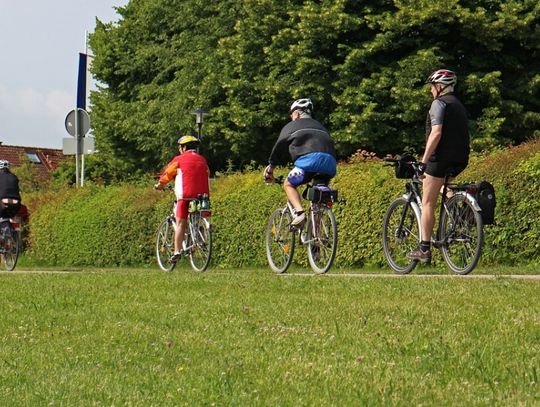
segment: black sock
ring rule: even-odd
[[[421,241],[420,245],[420,249],[424,252],[430,250],[431,243],[428,241]]]

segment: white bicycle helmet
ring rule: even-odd
[[[444,69],[440,69],[435,71],[427,78],[426,83],[432,83],[430,84],[439,83],[448,86],[452,85],[456,85],[457,81],[457,77],[454,71]]]
[[[9,161],[5,160],[0,160],[0,169],[4,169],[5,168],[9,169],[10,165]]]
[[[312,112],[313,110],[313,104],[310,98],[302,98],[302,99],[298,99],[293,102],[290,108],[289,114],[290,113],[291,115],[294,111],[299,110]]]

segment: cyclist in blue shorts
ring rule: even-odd
[[[269,165],[265,168],[263,177],[266,182],[274,181],[273,170],[277,165],[286,161],[287,152],[294,164],[294,168],[289,173],[284,183],[284,189],[289,201],[294,208],[295,214],[291,224],[297,226],[305,220],[305,214],[301,202],[301,198],[297,188],[300,184],[305,184],[312,180],[315,174],[323,174],[328,181],[336,175],[336,163],[334,141],[324,126],[312,117],[313,111],[313,103],[308,97],[294,101],[290,108],[291,122],[284,126],[270,154]]]

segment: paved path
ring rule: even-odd
[[[386,273],[342,273],[329,271],[331,272],[321,276],[311,272],[303,273],[285,273],[278,276],[284,277],[308,277],[337,278],[342,277],[365,278],[424,278],[428,279],[437,278],[479,279],[499,279],[503,278],[516,279],[533,280],[540,281],[540,274],[530,275],[508,274],[499,274],[495,275],[483,274],[471,274],[463,276],[451,274],[417,274],[413,273],[406,275],[402,275]],[[97,273],[111,271],[109,270],[86,270],[82,269],[72,270],[17,270],[10,272],[0,270],[0,274],[64,274],[71,273],[92,272]],[[227,271],[221,270],[214,270],[210,269],[206,274],[227,274]],[[268,276],[274,274],[269,271]],[[157,274],[162,272],[156,269]]]
[[[369,278],[447,278],[476,279],[493,279],[506,278],[517,279],[536,280],[540,281],[540,275],[517,275],[513,274],[507,275],[498,274],[498,275],[475,274],[463,275],[465,276],[449,274],[448,275],[442,274],[414,274],[414,273],[406,275],[391,274],[361,273],[337,273],[333,274],[331,271],[324,276],[333,277],[346,277]],[[311,273],[296,273],[288,274],[286,273],[281,276],[291,276],[289,277],[300,276],[305,277],[310,276],[317,277],[318,275]]]

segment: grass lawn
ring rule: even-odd
[[[210,270],[202,275],[183,268],[169,274],[152,270],[128,270],[58,273],[0,273],[0,405],[117,405],[155,406],[200,405],[338,406],[363,405],[540,405],[540,281],[510,279],[424,278],[384,278],[337,276],[308,277],[296,275],[276,276],[269,270]]]

